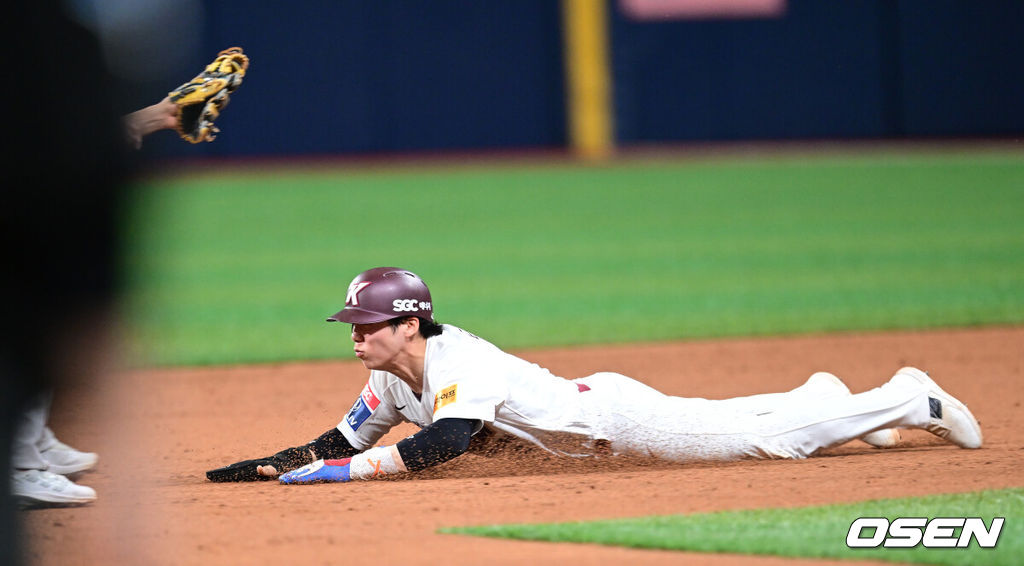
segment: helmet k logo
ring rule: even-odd
[[[354,282],[349,286],[346,298],[346,305],[359,306],[358,293],[371,284],[371,282],[363,281],[361,282]]]

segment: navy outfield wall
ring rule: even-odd
[[[977,135],[1024,137],[1024,1],[1016,0],[939,1],[915,0],[900,2],[898,43],[902,71],[899,85],[903,102],[903,125],[908,135],[972,136]]]
[[[609,1],[613,119],[619,144],[714,140],[885,138],[932,136],[1024,136],[1024,2],[987,0],[788,0],[785,15],[774,19],[638,22],[625,17],[614,0]],[[567,136],[560,3],[556,0],[486,0],[277,1],[204,0],[205,23],[199,60],[205,63],[218,49],[239,44],[253,57],[249,76],[218,122],[223,132],[214,143],[193,146],[153,139],[160,151],[176,155],[271,156],[358,154],[392,152],[565,147]]]
[[[241,45],[251,57],[251,67],[244,82],[217,123],[222,132],[215,142],[192,148],[164,142],[161,148],[178,155],[287,155],[493,149],[564,146],[565,134],[559,2],[544,0],[489,0],[482,2],[443,0],[342,0],[206,0],[205,9],[204,61],[226,46]]]
[[[631,20],[617,10],[612,17],[613,73],[616,95],[617,136],[620,143],[663,141],[834,138],[888,138],[934,136],[1012,136],[1024,133],[1024,1],[900,0],[851,1],[789,0],[786,14],[779,19],[652,22]]]

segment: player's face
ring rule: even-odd
[[[352,338],[354,345],[354,350],[356,355],[367,369],[386,369],[389,365],[399,354],[404,344],[401,334],[386,321],[372,324],[352,324]]]

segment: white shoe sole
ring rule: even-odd
[[[29,492],[14,493],[13,496],[20,507],[27,508],[85,505],[96,500],[96,493],[90,488],[85,488],[85,486],[77,486],[81,489],[88,489],[88,492],[78,494],[62,493],[41,490]]]
[[[20,509],[36,509],[56,507],[74,507],[87,505],[95,501],[96,497],[88,498],[82,498],[62,499],[58,501],[52,501],[48,499],[43,499],[22,495],[16,495],[13,498]]]
[[[904,367],[897,372],[893,379],[904,379],[911,380],[925,387],[928,392],[931,423],[924,429],[944,439],[962,448],[973,449],[981,448],[983,441],[983,437],[980,425],[967,406],[946,392],[924,372],[914,367]]]

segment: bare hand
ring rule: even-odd
[[[174,129],[177,125],[177,106],[166,97],[159,102],[124,116],[123,121],[126,137],[135,149],[140,149],[142,145],[142,138],[149,134],[162,129]]]

